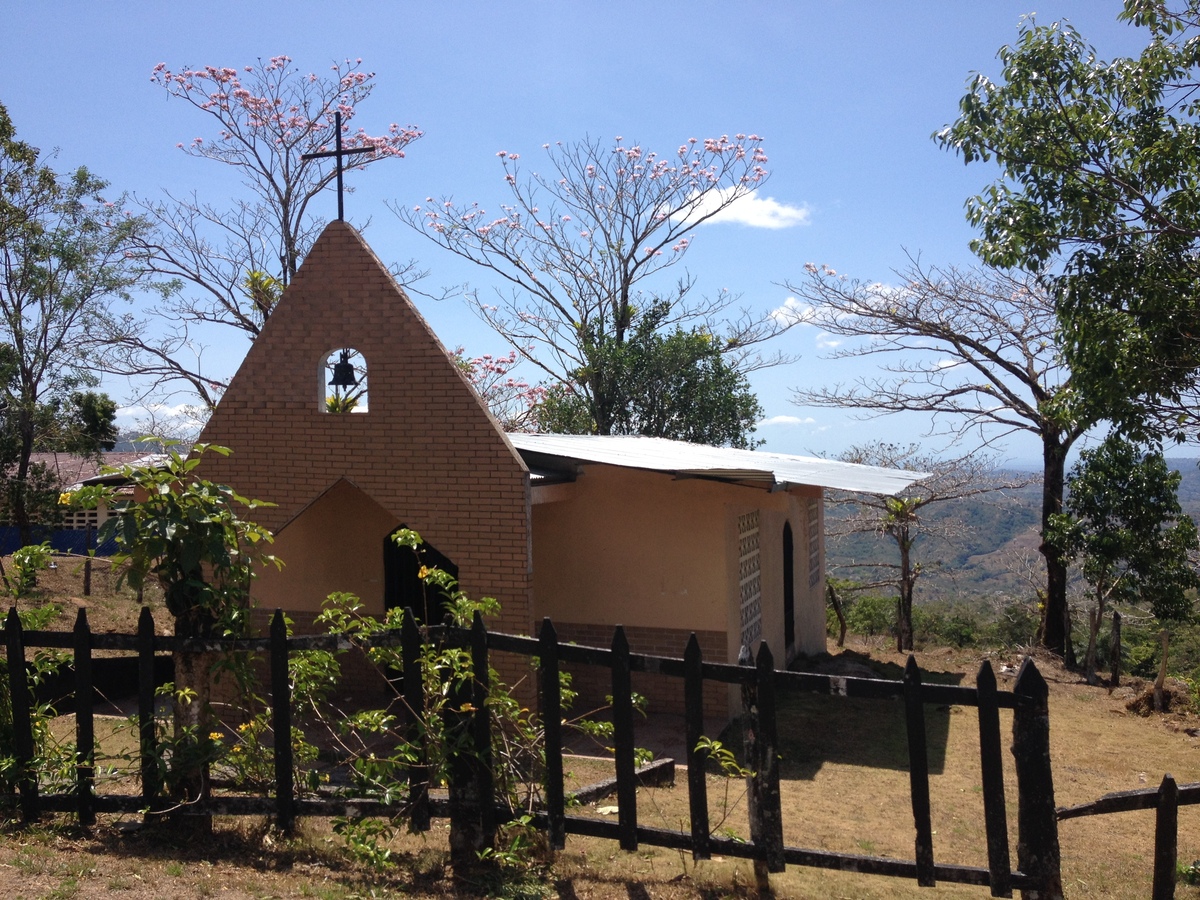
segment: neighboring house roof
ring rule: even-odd
[[[569,465],[595,463],[670,473],[679,476],[703,477],[728,481],[764,483],[773,487],[804,485],[858,492],[894,495],[929,474],[925,473],[847,463],[820,458],[708,446],[667,439],[637,436],[608,436],[511,433],[507,435],[533,473],[564,474],[563,462]]]
[[[105,452],[98,458],[93,455],[81,455],[63,452],[34,452],[30,459],[31,464],[42,465],[57,476],[59,483],[66,487],[74,487],[99,475],[102,466],[118,466],[136,463],[146,457],[146,452]]]
[[[153,466],[166,460],[166,454],[148,454],[144,451],[110,451],[101,454],[99,458],[93,455],[81,455],[63,452],[36,452],[31,455],[30,465],[43,465],[55,476],[64,489],[74,489],[86,483],[115,483],[123,480],[121,476],[101,474],[102,467],[119,467],[127,465]]]
[[[109,452],[104,455],[103,466],[118,469],[126,466],[144,468],[163,468],[169,460],[169,455],[165,453],[121,452]],[[129,479],[119,471],[117,472],[99,472],[89,478],[83,479],[72,487],[97,484],[124,485],[129,484]]]

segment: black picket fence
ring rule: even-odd
[[[1172,775],[1168,773],[1164,777],[1159,787],[1111,793],[1088,803],[1058,809],[1058,820],[1133,811],[1155,809],[1156,815],[1152,900],[1168,900],[1174,896],[1178,872],[1178,811],[1180,806],[1200,804],[1200,783],[1178,785]]]
[[[629,851],[643,844],[689,851],[697,861],[715,854],[752,860],[768,872],[782,872],[788,865],[830,868],[912,879],[924,887],[940,881],[989,887],[993,896],[1011,896],[1012,889],[1037,890],[1047,897],[1061,890],[1057,822],[1053,799],[1046,684],[1031,659],[1024,662],[1011,692],[999,691],[989,662],[981,666],[974,687],[925,683],[912,657],[901,681],[776,671],[770,649],[763,643],[754,661],[746,649],[738,665],[705,661],[693,635],[681,659],[631,653],[623,629],[617,626],[610,649],[560,643],[548,618],[536,638],[488,632],[478,614],[471,629],[439,625],[419,630],[410,615],[402,628],[363,640],[331,635],[288,636],[281,611],[276,611],[267,638],[203,641],[156,636],[150,612],[143,608],[137,634],[92,633],[81,609],[73,633],[23,630],[14,608],[7,617],[5,631],[20,806],[24,819],[35,819],[41,811],[74,811],[82,824],[92,824],[97,814],[162,810],[165,806],[155,749],[155,654],[169,652],[250,652],[269,656],[275,778],[273,796],[215,796],[190,812],[223,815],[269,815],[286,830],[301,816],[403,816],[414,830],[428,830],[432,816],[449,816],[452,826],[490,838],[511,812],[495,800],[491,762],[493,724],[488,706],[488,654],[498,652],[537,658],[545,750],[544,805],[532,819],[547,832],[552,849],[563,849],[567,833],[610,839]],[[901,698],[905,711],[915,852],[912,861],[784,845],[775,696],[782,690],[881,700]],[[346,796],[300,796],[295,786],[288,666],[290,652],[362,648],[400,646],[408,738],[419,751],[408,772],[407,797],[393,802]],[[977,707],[980,742],[980,768],[988,867],[934,862],[925,705]],[[687,831],[649,827],[638,822],[632,672],[642,672],[683,679],[690,827]],[[602,820],[569,813],[564,783],[560,668],[566,665],[592,665],[611,669],[618,820]],[[95,787],[95,733],[91,701],[94,650],[128,651],[137,654],[141,795],[97,794]],[[476,676],[469,688],[471,750],[450,762],[450,799],[432,798],[420,715],[427,709],[420,669],[423,639],[470,651]],[[51,795],[40,794],[26,672],[26,648],[72,649],[74,655],[76,758],[74,790]],[[708,816],[703,691],[706,681],[741,687],[748,782],[749,842],[710,833]],[[1008,840],[999,709],[1013,709],[1013,740],[1018,796],[1018,870],[1012,867]]]

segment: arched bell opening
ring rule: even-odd
[[[320,368],[320,400],[322,409],[330,414],[366,413],[369,407],[368,400],[367,367],[365,356],[359,351],[352,348],[337,348],[326,354]]]

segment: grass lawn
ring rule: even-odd
[[[568,836],[567,849],[539,874],[540,881],[474,885],[454,881],[446,866],[446,822],[424,836],[403,835],[393,843],[395,867],[380,875],[350,862],[327,821],[304,820],[295,836],[276,835],[261,821],[218,820],[212,839],[184,842],[158,829],[139,829],[105,815],[96,827],[85,833],[62,819],[30,827],[6,826],[0,839],[0,886],[7,898],[119,896],[135,900],[152,897],[441,897],[473,893],[522,897],[542,891],[570,900],[577,898],[711,898],[753,895],[753,870],[745,861],[718,859],[695,865],[687,854],[653,848],[625,854],[611,842]],[[788,845],[901,858],[914,855],[902,704],[898,701],[868,701],[789,694],[779,699],[785,839]],[[1051,735],[1057,805],[1079,804],[1113,791],[1156,786],[1167,771],[1181,783],[1200,781],[1200,740],[1190,734],[1200,722],[1188,713],[1140,717],[1125,709],[1129,691],[1087,687],[1078,676],[1039,659],[1050,688]],[[985,866],[976,718],[972,709],[927,707],[935,858],[940,862]],[[1066,821],[1059,826],[1067,897],[1146,897],[1150,889],[1154,813],[1141,812]],[[771,879],[777,896],[802,898],[987,897],[985,888],[946,886],[920,890],[913,882],[817,870],[791,869]],[[133,630],[137,606],[105,572],[94,574],[95,597],[80,598],[76,566],[62,563],[42,579],[42,601],[55,600],[64,611],[55,627],[70,629],[77,607],[86,603],[94,628]],[[648,826],[687,828],[686,780],[681,771],[675,787],[639,791],[639,821]],[[716,832],[747,835],[743,782],[709,776],[710,818]],[[982,657],[978,651],[931,649],[917,655],[928,676],[971,685]],[[1180,860],[1200,859],[1200,809],[1185,806],[1180,812]],[[876,644],[851,648],[897,678],[904,658]],[[1005,754],[1011,846],[1015,864],[1016,794],[1010,754]],[[569,764],[578,785],[604,776],[607,765],[580,759]],[[96,729],[107,750],[131,739],[129,733],[104,720]],[[579,812],[611,816],[612,797]],[[1016,655],[996,654],[992,666],[1018,664]],[[1177,897],[1200,896],[1196,888],[1181,884]],[[1002,730],[1009,735],[1012,715],[1002,711]],[[63,717],[54,727],[69,732],[70,717]],[[1001,689],[1011,689],[1011,678],[1001,677]]]

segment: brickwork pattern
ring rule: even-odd
[[[683,679],[675,677],[634,672],[632,676],[633,689],[647,698],[649,716],[657,711],[683,715],[684,694]],[[666,657],[682,658],[692,630],[625,626],[625,633],[630,645],[631,652]],[[612,694],[610,669],[593,666],[566,667],[572,674],[573,688],[580,693],[573,710],[578,714],[606,705],[605,697]],[[555,621],[554,625],[560,641],[603,648],[611,647],[614,630],[612,626],[576,623],[562,623]],[[704,711],[707,728],[714,736],[732,715],[727,687],[723,684],[705,682]],[[710,662],[725,662],[727,658],[727,640],[725,632],[709,631],[696,631],[703,659]]]
[[[473,596],[496,596],[504,611],[490,627],[528,635],[531,629],[531,561],[528,517],[529,489],[524,464],[411,302],[357,232],[344,222],[332,222],[326,227],[252,347],[199,439],[233,448],[232,457],[205,456],[201,475],[229,484],[244,495],[278,504],[254,511],[261,524],[278,531],[340,478],[346,478],[457,563],[462,587]],[[351,347],[366,357],[369,411],[361,414],[331,414],[324,411],[322,367],[328,353]],[[384,535],[363,553],[380,554]]]

